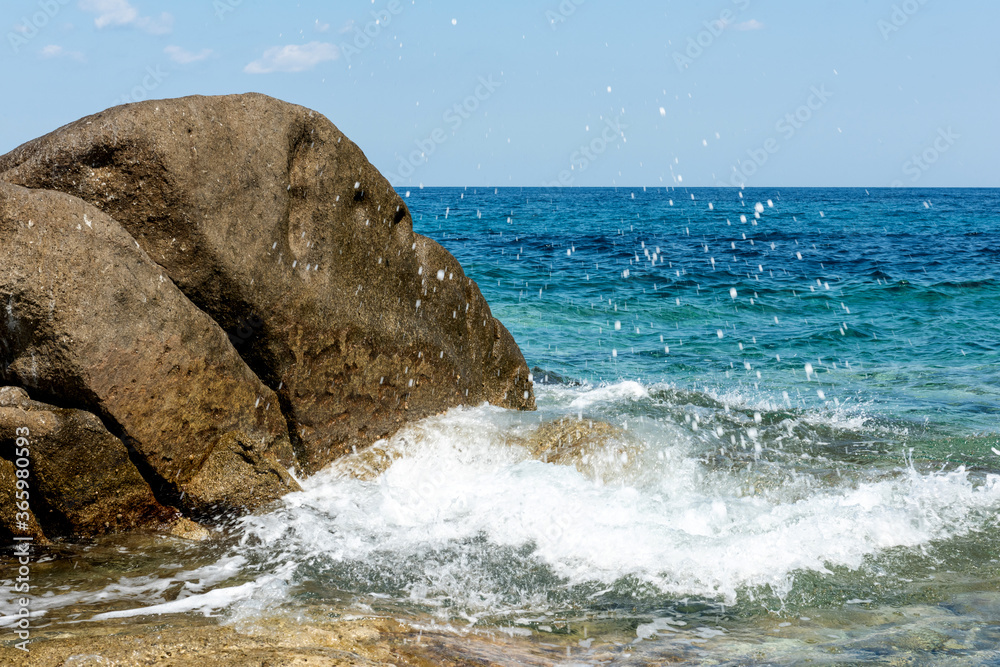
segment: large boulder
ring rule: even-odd
[[[233,343],[254,372],[277,393],[299,464],[310,473],[345,453],[391,434],[404,423],[457,405],[483,403],[533,410],[534,398],[525,361],[509,333],[494,317],[475,283],[465,276],[457,261],[437,243],[415,233],[404,202],[355,145],[321,114],[258,94],[152,101],[117,107],[67,125],[0,158],[0,179],[27,187],[62,191],[89,202],[120,222],[152,260],[163,267],[163,281],[175,283],[186,296],[230,333]],[[118,357],[100,365],[101,371],[117,376]],[[266,395],[250,381],[242,394]],[[219,413],[219,418],[229,422],[232,413]]]
[[[62,438],[55,432],[50,437],[75,454],[53,447],[47,456],[68,467],[78,455],[92,485],[100,475],[115,476],[126,469],[120,451],[112,452],[118,440],[135,453],[130,456],[158,499],[196,516],[246,512],[298,488],[283,467],[292,464],[293,455],[278,399],[249,369],[221,328],[182,294],[165,273],[115,220],[81,200],[60,192],[27,189],[0,181],[0,382],[27,389],[34,399],[95,414],[114,438],[98,433],[97,424],[64,416]]]
[[[9,443],[1,453],[11,459],[0,458],[0,498],[15,484],[14,461],[26,460],[28,475],[21,497],[26,497],[30,508],[28,522],[15,522],[8,516],[0,516],[0,538],[32,533],[38,540],[43,529],[46,538],[66,535],[85,536],[139,529],[166,529],[177,522],[179,515],[175,509],[165,507],[156,500],[148,484],[130,459],[126,446],[108,431],[97,416],[81,410],[61,408],[30,400],[24,389],[3,386],[0,390],[0,442]],[[26,434],[27,447],[16,447],[17,434]],[[4,506],[12,512],[16,504],[11,502]],[[17,456],[18,450],[27,456]]]

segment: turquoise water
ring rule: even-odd
[[[417,231],[437,240],[457,257],[519,344],[534,375],[539,411],[522,414],[485,405],[456,409],[408,426],[378,447],[386,464],[374,471],[359,454],[334,463],[269,512],[243,518],[211,545],[131,543],[124,537],[86,545],[68,544],[35,573],[43,590],[37,610],[57,628],[80,622],[116,623],[120,617],[204,613],[238,624],[282,614],[299,617],[384,614],[453,634],[503,634],[523,641],[529,664],[897,664],[1000,665],[1000,190],[657,190],[427,189],[404,192]],[[601,424],[585,452],[559,465],[531,449],[557,419],[579,434]]]
[[[810,411],[864,405],[867,412],[919,429],[957,436],[1000,433],[1000,190],[811,189],[490,189],[428,189],[407,191],[417,230],[444,244],[479,283],[496,316],[512,331],[529,363],[562,378],[598,382],[631,379],[723,394],[732,392]],[[960,451],[971,462],[988,462],[988,438]]]

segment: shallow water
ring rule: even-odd
[[[851,664],[1000,664],[1000,302],[1000,191],[927,190],[711,190],[429,190],[408,192],[417,231],[432,236],[456,255],[520,345],[535,375],[538,413],[515,413],[486,406],[458,409],[407,427],[381,446],[392,453],[386,466],[362,471],[343,460],[310,479],[272,511],[239,520],[210,545],[136,536],[60,546],[35,568],[38,621],[60,629],[158,614],[209,614],[234,627],[268,618],[390,616],[441,636],[441,652],[505,636],[539,664]],[[530,444],[543,424],[556,420],[610,424],[609,436],[569,466],[533,457]],[[0,605],[12,607],[8,581]]]

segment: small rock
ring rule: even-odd
[[[209,530],[203,526],[189,519],[181,517],[176,520],[171,526],[169,532],[173,536],[192,541],[204,541],[211,538],[211,534]]]

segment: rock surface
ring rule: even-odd
[[[571,466],[592,479],[622,479],[628,469],[634,465],[642,451],[641,443],[626,431],[607,422],[590,419],[561,418],[543,423],[523,434],[506,438],[506,445],[522,449],[526,458],[532,458],[549,464]],[[377,479],[397,461],[418,452],[426,444],[418,427],[402,430],[394,436],[336,460],[325,472],[336,477],[371,481]]]
[[[635,462],[641,451],[641,444],[621,428],[600,420],[564,418],[543,424],[520,444],[528,449],[532,457],[547,463],[572,466],[582,473],[594,479],[620,478],[629,465]]]
[[[476,284],[465,276],[457,261],[438,244],[415,233],[405,204],[353,143],[321,114],[258,94],[152,101],[118,107],[67,125],[0,158],[0,179],[28,187],[63,191],[91,203],[121,223],[171,282],[225,329],[252,370],[278,395],[299,464],[310,474],[344,453],[394,433],[402,424],[462,404],[489,403],[519,409],[534,409],[534,398],[524,359],[508,331],[494,319]],[[229,461],[244,457],[246,440],[227,447]],[[190,476],[194,467],[177,460],[163,468]],[[119,358],[102,369],[114,375]],[[269,421],[264,439],[275,438]],[[244,393],[266,396],[260,388]]]
[[[266,617],[250,622],[220,625],[217,620],[196,614],[140,619],[117,619],[112,623],[74,623],[70,632],[65,624],[51,624],[46,629],[33,629],[30,654],[0,643],[0,664],[12,667],[140,667],[221,667],[244,666],[299,667],[480,667],[484,665],[552,665],[564,663],[567,645],[576,650],[585,632],[576,629],[571,635],[546,635],[544,643],[487,631],[460,633],[447,629],[437,629],[429,619],[422,629],[414,629],[392,619],[347,617],[317,620],[308,618]]]
[[[15,444],[17,429],[28,429],[28,489],[31,518],[28,531],[16,530],[16,523],[7,516],[14,505],[5,498],[0,513],[0,537],[31,534],[38,540],[48,538],[66,535],[87,536],[140,529],[157,529],[170,527],[179,517],[178,512],[159,503],[131,460],[124,444],[105,429],[101,421],[93,414],[79,410],[63,409],[30,400],[24,389],[5,387],[0,390],[0,442]],[[10,460],[0,458],[0,479],[13,478],[14,467]],[[0,489],[6,489],[8,484],[0,480]]]
[[[15,464],[6,458],[0,458],[0,539],[4,545],[11,544],[13,536],[30,537],[36,543],[44,543],[48,541],[29,506],[27,520],[16,505],[24,496],[18,497],[17,493],[22,490],[16,487],[17,478]]]
[[[198,516],[249,511],[299,487],[281,466],[291,464],[292,453],[286,426],[276,397],[245,364],[224,333],[206,314],[193,305],[116,221],[81,200],[59,192],[32,190],[0,182],[0,236],[2,240],[0,283],[0,382],[26,388],[34,398],[94,413],[113,437],[100,433],[97,422],[78,415],[61,414],[62,440],[57,432],[46,456],[64,466],[77,464],[61,447],[71,449],[86,460],[79,465],[90,467],[87,482],[99,487],[101,475],[124,475],[124,468],[100,469],[105,465],[126,465],[113,443],[119,440],[134,453],[131,457],[159,500]],[[135,509],[135,516],[123,523],[142,520],[151,503]],[[68,525],[92,520],[65,515]],[[67,502],[80,490],[65,489]]]

